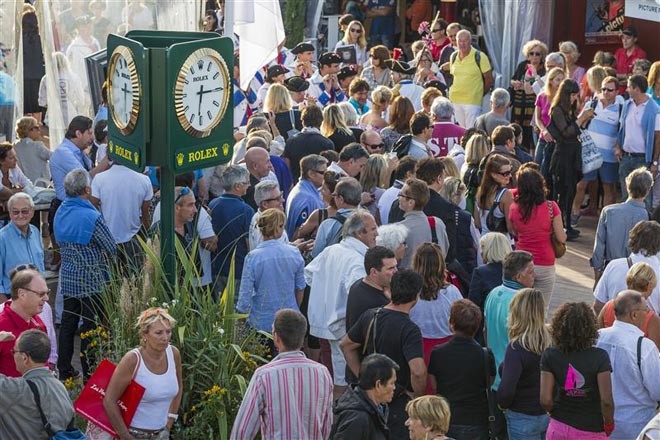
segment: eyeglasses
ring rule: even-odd
[[[362,33],[362,30],[360,29],[350,29],[350,32],[360,34]]]
[[[376,144],[366,144],[366,143],[363,145],[372,149],[381,149],[384,147],[384,143]]]
[[[438,29],[440,28],[431,30],[431,33],[436,33],[441,31],[444,29]]]
[[[186,187],[183,187],[181,190],[180,194],[176,197],[174,202],[175,204],[184,196],[186,196],[190,194],[191,192],[190,188]]]
[[[312,169],[311,171],[318,174],[323,175],[324,175],[327,170],[320,170]]]
[[[17,272],[19,272],[25,270],[34,270],[38,271],[39,270],[36,265],[30,264],[22,264],[17,266],[13,269]]]
[[[413,197],[407,196],[406,194],[400,193],[399,192],[398,197],[402,197],[409,200],[415,200],[415,198]]]
[[[602,87],[601,90],[602,92],[606,92],[607,91],[609,92],[613,92],[617,89],[613,88]]]
[[[16,216],[21,215],[25,216],[30,215],[33,211],[33,209],[31,208],[26,208],[24,209],[19,210],[17,209],[12,209],[10,212],[11,215]]]
[[[504,177],[509,177],[513,174],[512,173],[509,169],[509,171],[499,172],[496,173]]]
[[[39,298],[42,298],[51,293],[51,291],[52,290],[48,289],[45,291],[36,291],[26,287],[22,287],[22,289],[26,290],[33,293],[37,294]]]
[[[25,353],[25,352],[21,350],[17,350],[13,349],[11,351],[14,356],[17,353]]]
[[[529,55],[534,56],[542,56],[542,53],[540,52],[529,52]]]
[[[263,202],[269,202],[278,201],[282,201],[283,197],[281,193],[276,197],[275,198],[271,198],[263,200]]]

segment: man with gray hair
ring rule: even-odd
[[[249,251],[255,249],[263,240],[263,236],[257,225],[258,220],[266,209],[272,208],[284,211],[283,204],[283,196],[280,190],[277,182],[266,180],[258,183],[255,188],[254,195],[255,201],[258,209],[254,214],[250,223],[249,242]],[[283,232],[279,240],[286,244],[290,242],[286,231]]]
[[[474,122],[481,112],[483,96],[489,92],[493,83],[492,69],[488,57],[482,52],[472,47],[472,34],[467,30],[463,29],[457,33],[457,42],[458,50],[450,55],[449,70],[454,79],[449,91],[449,98],[454,105],[457,123],[465,128],[473,127]]]
[[[300,159],[299,169],[301,174],[300,179],[296,185],[292,189],[286,202],[286,210],[287,218],[285,229],[289,236],[293,237],[296,231],[308,218],[315,210],[326,207],[321,197],[320,190],[324,181],[324,175],[327,170],[328,161],[324,157],[317,154],[310,154]]]
[[[13,361],[22,377],[11,378],[0,374],[0,406],[10,410],[0,413],[0,439],[42,439],[51,438],[52,433],[65,430],[74,424],[74,412],[71,400],[65,387],[51,372],[47,364],[49,354],[51,349],[48,337],[44,332],[33,328],[24,332],[12,343],[14,336],[8,332],[0,331],[0,344],[9,343],[13,344]],[[38,393],[40,406],[52,432],[47,432],[39,415],[39,411],[34,393]]]
[[[645,300],[640,293],[632,290],[624,290],[618,294],[614,301],[615,321],[611,327],[600,329],[596,346],[606,351],[614,368],[611,377],[614,400],[614,430],[608,438],[624,440],[635,438],[644,427],[656,414],[657,401],[660,400],[660,353],[653,341],[645,337],[643,329],[648,319],[654,312],[649,310]]]
[[[492,93],[490,99],[490,105],[491,111],[479,116],[476,120],[474,126],[476,128],[485,131],[490,136],[496,127],[510,124],[510,123],[506,116],[506,112],[509,106],[510,100],[509,92],[505,89],[501,88],[496,88]]]
[[[321,253],[325,248],[342,240],[343,236],[342,227],[351,213],[356,210],[361,201],[362,189],[360,183],[355,178],[349,177],[344,177],[339,180],[332,195],[334,199],[337,209],[337,213],[332,217],[326,219],[319,225],[312,254],[315,257]]]
[[[332,356],[331,365],[327,366],[333,370],[335,398],[339,397],[346,387],[345,373],[346,363],[338,343],[346,333],[346,308],[349,289],[358,280],[365,276],[364,259],[367,250],[375,246],[378,233],[375,219],[368,211],[359,209],[350,214],[344,223],[342,230],[342,241],[338,244],[325,248],[305,269],[305,279],[311,289],[308,310],[308,317],[311,335],[322,339],[329,343]]]
[[[232,257],[235,256],[235,285],[238,292],[245,257],[248,252],[248,238],[250,223],[255,211],[242,199],[250,184],[250,174],[245,168],[240,166],[230,165],[224,169],[220,177],[224,191],[223,195],[213,200],[209,205],[213,228],[218,237],[217,250],[213,256],[212,271],[216,286],[215,292],[221,293],[227,285]]]
[[[64,180],[66,198],[57,211],[53,225],[55,238],[60,247],[62,263],[59,280],[63,302],[63,311],[58,344],[59,348],[58,365],[61,379],[75,376],[71,362],[74,346],[74,337],[81,317],[82,321],[81,331],[87,331],[97,326],[98,319],[102,314],[102,305],[98,296],[110,280],[110,266],[117,254],[117,245],[101,214],[89,200],[91,192],[88,172],[81,168],[77,168],[67,174]],[[86,354],[86,341],[81,342],[81,360],[84,377],[88,378],[91,374],[90,367],[94,363],[88,362]]]
[[[601,212],[597,228],[593,251],[590,261],[590,265],[594,270],[595,280],[597,283],[607,264],[613,260],[627,257],[630,252],[628,244],[629,233],[638,222],[650,220],[644,201],[653,187],[654,180],[652,175],[644,166],[631,172],[626,178],[626,186],[629,197],[626,201],[606,206]]]
[[[444,97],[437,97],[431,106],[431,110],[433,122],[433,131],[431,137],[428,143],[431,154],[435,157],[446,157],[455,144],[460,144],[460,141],[466,130],[466,129],[453,122],[454,110],[454,106],[450,100]]]

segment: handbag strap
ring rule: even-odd
[[[438,244],[438,238],[437,234],[436,227],[435,217],[431,216],[428,216],[427,218],[430,228],[432,239],[432,243]]]
[[[41,406],[40,397],[38,390],[35,384],[31,381],[26,379],[26,381],[34,397],[41,419],[43,427],[48,435],[49,437],[53,437],[55,433],[54,432],[49,421],[46,418]],[[73,418],[71,423],[73,423]]]
[[[482,347],[482,351],[484,359],[484,369],[486,384],[486,395],[488,406],[488,419],[489,425],[493,424],[495,420],[495,417],[493,405],[493,400],[491,392],[490,378],[489,369],[490,359],[487,347]]]
[[[548,206],[549,210],[550,217],[551,223],[551,230],[552,228],[552,223],[554,219],[554,212],[552,204],[552,201],[547,201]]]

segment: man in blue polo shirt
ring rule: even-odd
[[[368,0],[366,18],[372,18],[369,38],[371,47],[382,44],[392,50],[394,46],[394,35],[396,15],[396,0]]]
[[[215,291],[221,295],[228,282],[232,257],[235,257],[235,272],[234,276],[235,292],[238,293],[242,274],[244,259],[248,252],[248,239],[251,220],[255,212],[242,198],[250,185],[249,173],[246,168],[238,166],[229,166],[222,172],[221,181],[225,193],[210,203],[211,215],[213,229],[218,236],[217,251],[213,256],[212,272],[216,285]]]

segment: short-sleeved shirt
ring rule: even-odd
[[[550,237],[553,229],[550,217],[550,210],[547,202],[538,205],[533,208],[529,219],[525,223],[522,218],[522,211],[520,206],[517,202],[513,202],[510,207],[509,212],[509,217],[512,224],[517,232],[516,243],[516,250],[522,250],[530,252],[533,256],[534,264],[540,266],[551,266],[555,264],[555,256]],[[561,218],[561,212],[557,204],[553,200],[552,204],[553,214],[556,217]]]
[[[433,130],[431,139],[428,142],[428,146],[431,154],[435,157],[446,157],[455,144],[460,144],[460,141],[466,130],[465,128],[451,122],[442,121],[433,123]]]
[[[582,352],[564,354],[558,348],[550,347],[544,351],[541,357],[541,371],[551,373],[555,378],[554,397],[554,405],[550,416],[556,420],[580,430],[592,432],[603,432],[603,417],[597,379],[599,373],[613,371],[608,354],[605,350],[594,347]]]
[[[629,57],[627,54],[627,50],[622,47],[616,50],[614,54],[616,61],[616,67],[617,73],[622,74],[631,74],[633,69],[633,64],[635,60],[640,59],[646,59],[647,55],[645,51],[636,45]]]
[[[451,416],[450,425],[458,425],[485,426],[488,422],[488,410],[486,394],[485,357],[483,348],[473,339],[468,339],[454,335],[450,341],[433,349],[428,368],[428,373],[436,377],[437,392],[449,401]],[[492,352],[488,349],[488,369],[490,377],[496,374],[495,361]]]
[[[361,278],[353,284],[349,290],[346,309],[346,329],[348,333],[351,328],[367,310],[375,308],[383,307],[389,303],[389,299],[385,294],[383,290],[378,289],[364,282]]]
[[[481,105],[483,97],[483,73],[489,72],[492,69],[488,58],[482,51],[480,55],[480,67],[477,63],[475,57],[476,49],[471,48],[469,54],[461,60],[460,55],[456,55],[454,62],[450,66],[450,72],[454,79],[453,83],[449,90],[449,98],[454,104],[477,105]]]
[[[386,355],[400,366],[397,375],[395,396],[406,390],[412,391],[410,376],[410,370],[408,362],[416,358],[424,358],[421,332],[417,325],[413,323],[408,314],[384,308],[382,309],[372,309],[364,313],[353,327],[349,330],[348,335],[351,341],[364,344],[369,326],[376,312],[379,311],[375,322],[371,329],[367,343],[368,353],[378,353]],[[375,351],[373,342],[375,337]]]

